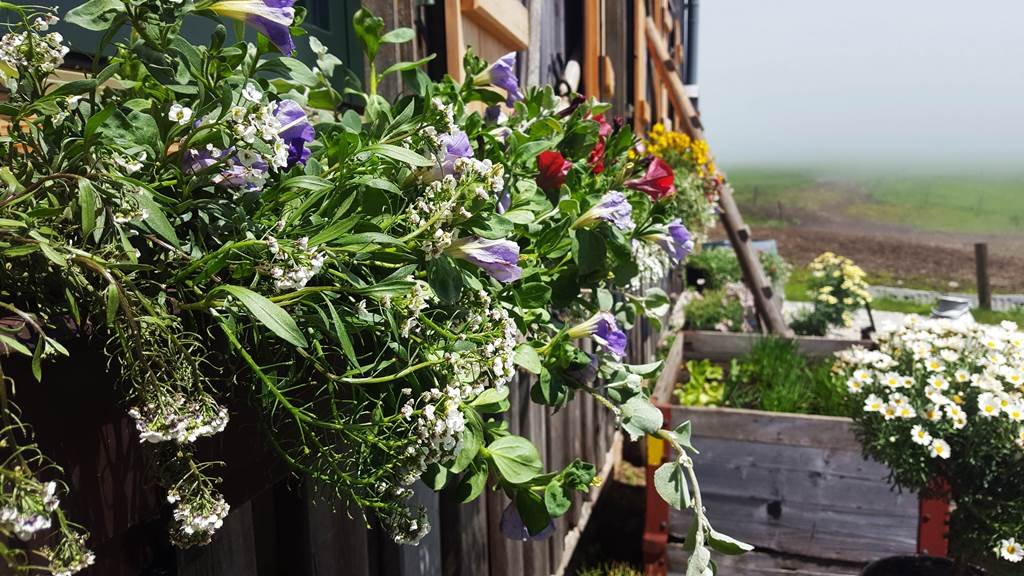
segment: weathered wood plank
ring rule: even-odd
[[[918,515],[916,495],[891,491],[887,482],[888,470],[877,462],[865,461],[845,419],[772,414],[733,410],[689,409],[694,417],[694,445],[701,451],[694,459],[709,517],[717,529],[759,547],[782,553],[833,561],[864,562],[883,556],[915,552]],[[670,533],[684,536],[691,520],[688,513],[673,511],[670,516]],[[685,412],[673,409],[673,424]],[[768,432],[758,437],[756,431],[760,425]]]
[[[789,414],[732,408],[672,406],[670,411],[672,426],[676,426],[689,419],[696,434],[701,436],[741,441],[835,449],[860,453],[861,447],[853,432],[851,419],[841,417]]]
[[[717,565],[719,573],[725,575],[750,576],[855,576],[860,573],[861,565],[838,562],[821,562],[782,556],[760,551],[755,551],[744,555],[728,556],[713,553],[713,559]],[[682,576],[685,572],[687,554],[682,548],[682,544],[670,544],[668,553],[670,570],[669,576]]]
[[[549,462],[547,447],[547,436],[548,430],[545,418],[546,418],[547,408],[538,404],[530,403],[529,408],[529,424],[520,432],[532,440],[539,451],[543,462]],[[548,547],[548,541],[532,541],[523,543],[524,553],[524,576],[540,576],[550,574],[550,555]]]
[[[757,334],[735,333],[694,330],[687,330],[685,352],[688,358],[724,361],[740,356],[750,351],[756,342],[765,336]],[[807,336],[794,337],[798,350],[803,356],[814,359],[827,357],[838,351],[848,349],[856,345],[868,347],[872,346],[871,341],[839,339]]]
[[[247,502],[233,509],[225,520],[221,529],[217,531],[210,545],[203,547],[197,547],[178,551],[178,576],[227,576],[237,574],[257,574],[257,558],[253,533],[253,518],[251,504]]]

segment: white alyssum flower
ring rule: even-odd
[[[168,119],[180,125],[187,125],[193,116],[193,110],[176,102],[171,105],[168,114]]]

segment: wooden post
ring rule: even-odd
[[[648,59],[644,29],[646,18],[646,12],[644,0],[634,0],[633,10],[634,22],[633,30],[634,72],[633,82],[634,86],[634,133],[639,134],[645,133],[647,126],[648,108],[647,97],[648,83],[647,79]]]
[[[750,232],[743,220],[732,196],[732,188],[727,184],[722,187],[719,196],[720,218],[735,252],[748,287],[753,295],[758,314],[769,332],[789,337],[792,333],[784,321],[781,311],[773,301],[773,291],[767,280],[760,262],[750,242]],[[687,95],[686,90],[657,26],[652,18],[648,16],[645,25],[648,46],[653,55],[654,68],[661,81],[668,85],[670,98],[681,119],[680,128],[696,141],[704,138],[698,115]]]
[[[583,57],[583,94],[589,98],[601,98],[599,66],[601,53],[600,22],[600,5],[599,0],[584,0],[583,9],[584,52]]]
[[[991,310],[992,306],[992,296],[988,273],[988,248],[987,243],[975,243],[975,253],[977,284],[979,307],[986,310]]]

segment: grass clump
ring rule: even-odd
[[[844,411],[841,384],[832,373],[830,360],[810,361],[800,355],[794,341],[776,338],[763,338],[758,340],[750,352],[739,358],[732,360],[725,383],[724,404],[731,407],[764,410],[778,412],[831,415],[842,415]]]
[[[644,576],[641,570],[623,562],[613,562],[611,563],[605,563],[585,568],[576,572],[576,576]]]

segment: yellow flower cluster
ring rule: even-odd
[[[648,152],[653,155],[663,159],[675,168],[682,167],[693,173],[706,177],[716,175],[716,169],[711,157],[709,148],[705,140],[693,140],[688,135],[681,132],[667,130],[663,124],[657,123],[652,128],[648,134],[645,144]]]
[[[871,297],[866,280],[866,273],[850,259],[830,252],[824,252],[808,265],[812,275],[811,287],[817,292],[813,295],[817,300],[826,304],[852,307],[871,302]]]

